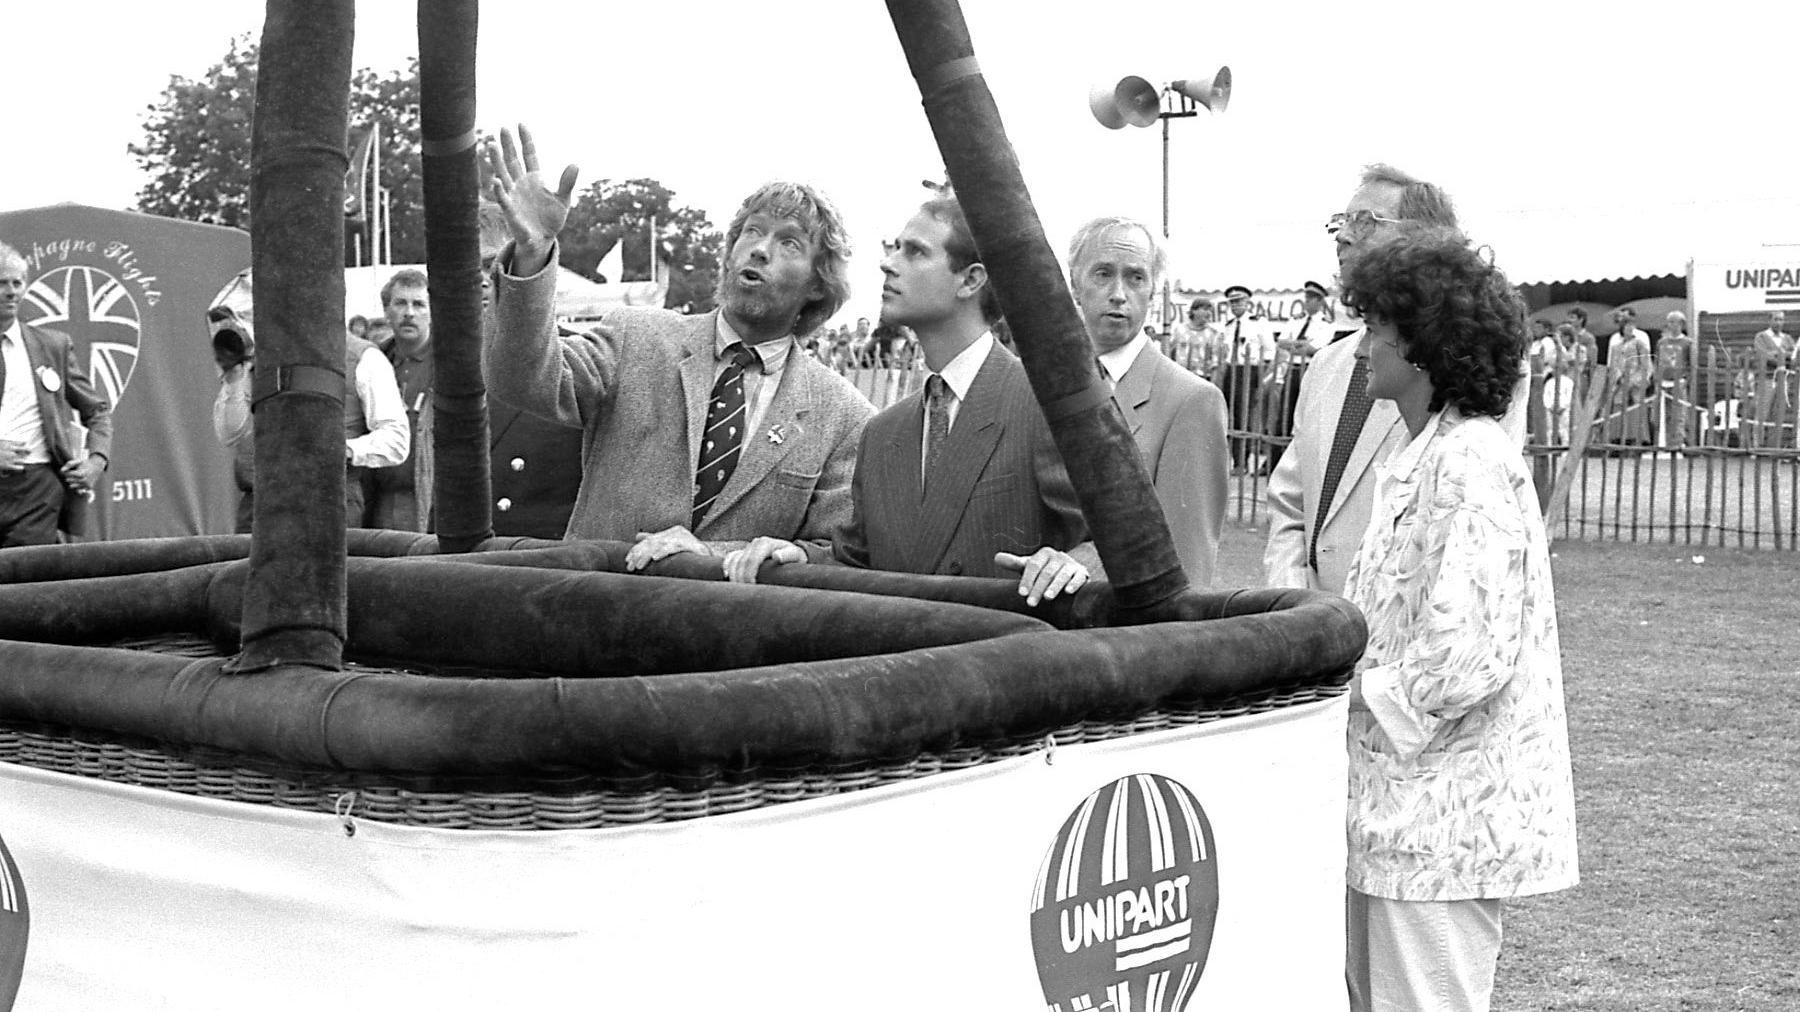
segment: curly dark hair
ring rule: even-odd
[[[1452,406],[1468,416],[1503,416],[1508,406],[1528,347],[1524,304],[1504,275],[1457,231],[1439,226],[1406,223],[1350,261],[1343,270],[1343,301],[1365,318],[1392,322],[1407,348],[1407,361],[1428,373],[1433,389],[1430,411]]]

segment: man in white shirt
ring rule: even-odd
[[[1260,409],[1264,367],[1272,362],[1277,346],[1263,319],[1251,316],[1251,290],[1245,286],[1233,285],[1226,289],[1231,315],[1222,325],[1215,379],[1228,404],[1231,432],[1231,453],[1234,475],[1243,473],[1264,431]]]
[[[363,473],[368,468],[397,466],[408,459],[412,441],[407,418],[392,368],[387,359],[371,342],[346,334],[346,384],[344,408],[346,480],[345,485],[346,523],[359,527],[364,505]],[[255,348],[249,310],[220,305],[207,312],[215,363],[221,371],[220,386],[213,403],[212,420],[215,436],[224,445],[234,450],[234,478],[241,493],[236,513],[236,532],[247,533],[252,529],[254,506],[254,442],[251,396]]]
[[[90,493],[107,467],[112,433],[110,405],[95,391],[71,339],[63,333],[26,324],[18,315],[27,285],[27,262],[17,250],[0,242],[0,547],[54,544],[67,495]],[[86,430],[85,454],[73,429],[76,415]]]

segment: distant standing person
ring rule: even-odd
[[[1778,310],[1771,313],[1769,326],[1753,337],[1751,362],[1754,379],[1754,445],[1759,447],[1778,446],[1782,441],[1778,426],[1787,418],[1791,402],[1788,389],[1791,363],[1797,351],[1795,339],[1785,331],[1785,313]]]
[[[69,335],[26,324],[18,317],[27,284],[27,261],[15,248],[0,242],[0,548],[55,544],[66,497],[93,490],[108,466],[112,431],[110,405],[94,388]],[[77,416],[87,431],[85,455],[72,427]]]
[[[370,342],[347,334],[343,412],[345,448],[345,512],[347,526],[361,526],[365,503],[364,478],[370,468],[392,467],[406,461],[410,450],[410,434],[390,363]],[[251,533],[254,513],[254,430],[251,403],[255,347],[250,311],[219,304],[205,314],[211,334],[214,361],[220,372],[220,383],[211,412],[215,437],[234,452],[233,473],[240,494],[235,514],[235,532]]]
[[[1618,329],[1609,340],[1607,363],[1614,385],[1613,405],[1620,423],[1613,428],[1621,443],[1633,446],[1649,445],[1648,409],[1646,403],[1655,369],[1648,335],[1635,326],[1635,310],[1627,306],[1614,310],[1612,319]]]
[[[395,273],[380,290],[384,315],[394,334],[391,356],[394,376],[407,415],[411,449],[410,457],[400,465],[372,468],[368,473],[368,497],[365,526],[425,533],[431,529],[434,458],[431,443],[433,370],[430,302],[426,275],[409,267]]]
[[[1367,322],[1367,394],[1396,405],[1406,433],[1379,480],[1375,514],[1346,579],[1345,594],[1368,620],[1368,646],[1352,680],[1349,722],[1349,979],[1353,1008],[1381,1010],[1483,1010],[1489,1006],[1501,941],[1503,901],[1573,887],[1578,881],[1575,811],[1553,586],[1544,524],[1516,439],[1501,426],[1525,355],[1524,308],[1505,277],[1453,231],[1401,224],[1394,235],[1346,264],[1343,297]]]
[[[1234,284],[1225,290],[1232,315],[1221,327],[1220,354],[1214,377],[1227,402],[1231,430],[1243,434],[1231,437],[1232,473],[1241,475],[1254,455],[1263,430],[1259,408],[1262,403],[1261,391],[1265,366],[1272,361],[1277,348],[1265,322],[1251,314],[1251,289]]]
[[[1689,443],[1691,425],[1697,409],[1692,402],[1691,380],[1696,370],[1696,344],[1688,329],[1687,317],[1680,310],[1667,313],[1665,326],[1657,351],[1662,408],[1659,444],[1671,449],[1685,448]]]

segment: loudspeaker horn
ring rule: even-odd
[[[1221,67],[1213,79],[1183,80],[1170,83],[1171,89],[1206,107],[1215,114],[1224,112],[1228,104],[1232,88],[1232,76],[1230,67]]]
[[[1117,108],[1126,122],[1139,127],[1149,127],[1159,120],[1161,101],[1159,89],[1143,78],[1133,75],[1121,79],[1115,89],[1114,96]]]
[[[1095,85],[1090,90],[1089,104],[1091,112],[1099,123],[1109,129],[1118,130],[1126,124],[1115,101],[1116,87],[1103,85]]]

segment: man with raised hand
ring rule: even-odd
[[[958,203],[945,195],[926,202],[910,221],[883,260],[882,323],[912,328],[930,374],[924,388],[879,413],[864,430],[853,482],[854,514],[837,535],[829,559],[852,566],[913,573],[995,577],[1018,575],[1018,592],[1031,604],[1080,590],[1099,567],[1074,490],[1019,360],[995,340],[991,328],[999,318],[998,302]],[[825,553],[775,538],[760,538],[725,560],[729,579],[752,583],[765,559],[788,564],[827,560]]]
[[[578,169],[568,165],[554,191],[544,184],[532,135],[522,127],[490,148],[495,198],[505,213],[512,240],[500,259],[494,339],[484,345],[484,369],[494,397],[551,421],[584,430],[584,472],[565,538],[634,541],[626,565],[632,572],[673,554],[722,555],[760,535],[825,544],[851,515],[850,481],[858,438],[873,408],[848,382],[800,350],[797,341],[828,319],[847,299],[848,234],[833,204],[803,183],[769,183],[744,200],[728,230],[718,283],[718,311],[691,316],[650,308],[615,309],[590,333],[559,339],[555,322],[556,236],[569,214]]]

